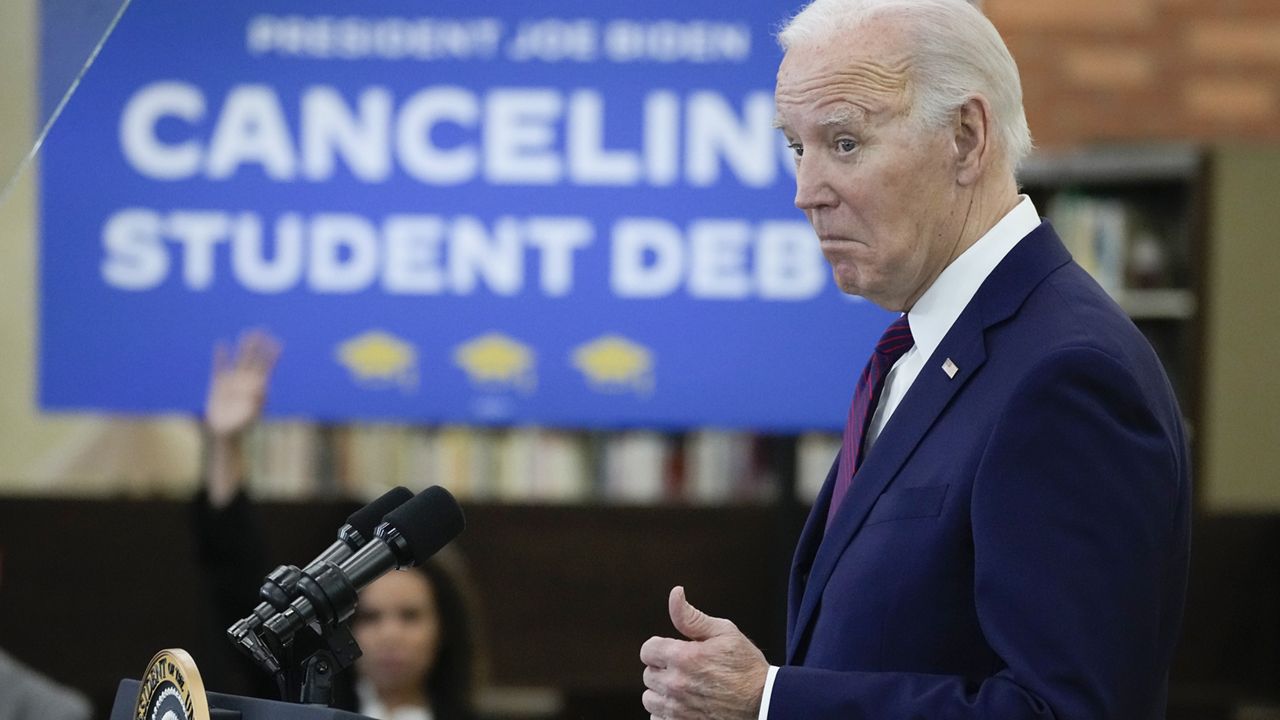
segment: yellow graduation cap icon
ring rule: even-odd
[[[537,380],[534,366],[535,354],[531,348],[501,333],[493,332],[473,339],[456,347],[454,353],[454,360],[467,374],[472,383],[480,385],[509,385],[525,392],[531,392],[536,389]]]
[[[404,390],[416,389],[418,382],[418,358],[415,346],[385,331],[372,330],[342,342],[338,347],[336,355],[339,363],[345,366],[359,384],[397,384]]]
[[[581,371],[593,389],[604,392],[616,392],[632,390],[642,394],[652,393],[655,384],[653,355],[649,349],[619,335],[606,335],[577,347],[572,354],[573,365]]]

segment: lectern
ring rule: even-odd
[[[125,679],[120,682],[109,720],[371,720],[365,716],[321,706],[307,705],[229,695],[205,691],[194,662],[186,651],[172,649],[162,651],[153,658],[141,680]]]

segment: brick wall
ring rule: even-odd
[[[1020,67],[1031,129],[1039,147],[1050,147],[1103,141],[1280,139],[1280,0],[985,0],[984,9],[1004,36]]]

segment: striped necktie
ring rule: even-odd
[[[903,315],[885,330],[858,381],[844,431],[835,484],[827,516],[828,528],[836,512],[851,486],[853,477],[861,463],[863,446],[868,426],[879,400],[889,371],[897,361],[914,343],[907,316]]]

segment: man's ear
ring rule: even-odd
[[[994,134],[991,107],[987,100],[980,95],[969,98],[956,111],[954,130],[957,182],[963,186],[973,185],[981,177],[992,160],[994,153],[992,146]]]

